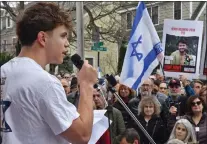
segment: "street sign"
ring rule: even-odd
[[[92,45],[91,50],[98,51],[107,51],[107,48],[105,47],[97,47],[93,46]]]
[[[103,42],[97,42],[93,44],[95,45],[93,46],[91,46],[91,50],[98,51],[107,51],[107,48],[105,47],[103,47]]]
[[[103,42],[98,42],[94,43],[95,48],[96,47],[100,47],[103,46]]]

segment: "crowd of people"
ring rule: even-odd
[[[148,133],[152,138],[156,144],[162,144],[166,143],[170,144],[189,143],[207,144],[207,128],[206,107],[207,87],[206,83],[199,80],[189,81],[183,74],[178,78],[171,78],[167,80],[162,76],[157,74],[151,76],[143,82],[140,88],[136,91],[124,85],[119,83],[119,76],[116,76],[117,84],[115,87],[119,95],[123,101],[130,109]],[[112,122],[109,128],[102,136],[97,143],[98,144],[104,143],[123,144],[135,143],[136,144],[146,144],[151,143],[140,128],[125,109],[111,92],[107,88],[107,82],[105,79],[99,86],[105,96],[105,100],[100,93],[96,88],[93,93],[94,103],[94,109],[107,109],[106,115]],[[68,100],[76,106],[79,100],[77,77],[73,74],[66,73],[63,75],[57,75],[63,86]]]
[[[3,110],[4,113],[2,122],[5,127],[2,137],[2,144],[50,144],[87,143],[91,137],[93,122],[93,110],[107,110],[105,116],[112,121],[108,128],[95,144],[146,144],[150,143],[149,139],[131,118],[129,114],[118,101],[116,96],[108,90],[108,83],[104,78],[98,80],[99,88],[94,90],[94,85],[97,81],[98,75],[96,69],[85,61],[77,75],[67,73],[54,76],[44,70],[45,66],[52,63],[57,64],[61,64],[69,46],[68,35],[68,31],[72,30],[72,20],[69,14],[54,3],[39,2],[26,9],[21,17],[17,19],[16,28],[17,35],[22,47],[19,55],[8,62],[1,67],[1,75],[2,97],[1,104],[4,105]],[[116,76],[117,83],[115,88],[120,97],[140,122],[141,124],[155,142],[157,144],[192,143],[207,144],[206,107],[207,85],[200,80],[190,81],[183,75],[178,79],[176,78],[166,79],[160,75],[156,74],[143,81],[142,85],[135,91],[119,82],[119,77]]]

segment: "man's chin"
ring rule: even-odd
[[[170,96],[175,97],[179,96],[181,94],[179,93],[170,93]]]

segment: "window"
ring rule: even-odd
[[[131,29],[132,27],[132,13],[130,12],[128,12],[126,16],[127,16],[127,29]]]
[[[88,63],[93,66],[94,65],[93,62],[93,58],[84,58],[89,61],[88,62]]]
[[[153,24],[159,24],[158,19],[158,6],[153,6],[155,7],[148,7],[147,9],[150,17],[151,17]]]
[[[12,24],[12,22],[9,16],[8,18],[7,16],[6,21],[6,28],[11,28]]]
[[[178,1],[174,2],[174,19],[178,20],[181,19],[181,1]]]

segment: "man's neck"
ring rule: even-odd
[[[185,56],[186,53],[184,52],[179,54],[182,56]]]
[[[24,46],[21,48],[20,55],[19,53],[18,57],[27,57],[32,59],[37,63],[44,69],[47,64],[45,56],[37,50],[33,50],[35,49],[32,47],[28,47]]]

